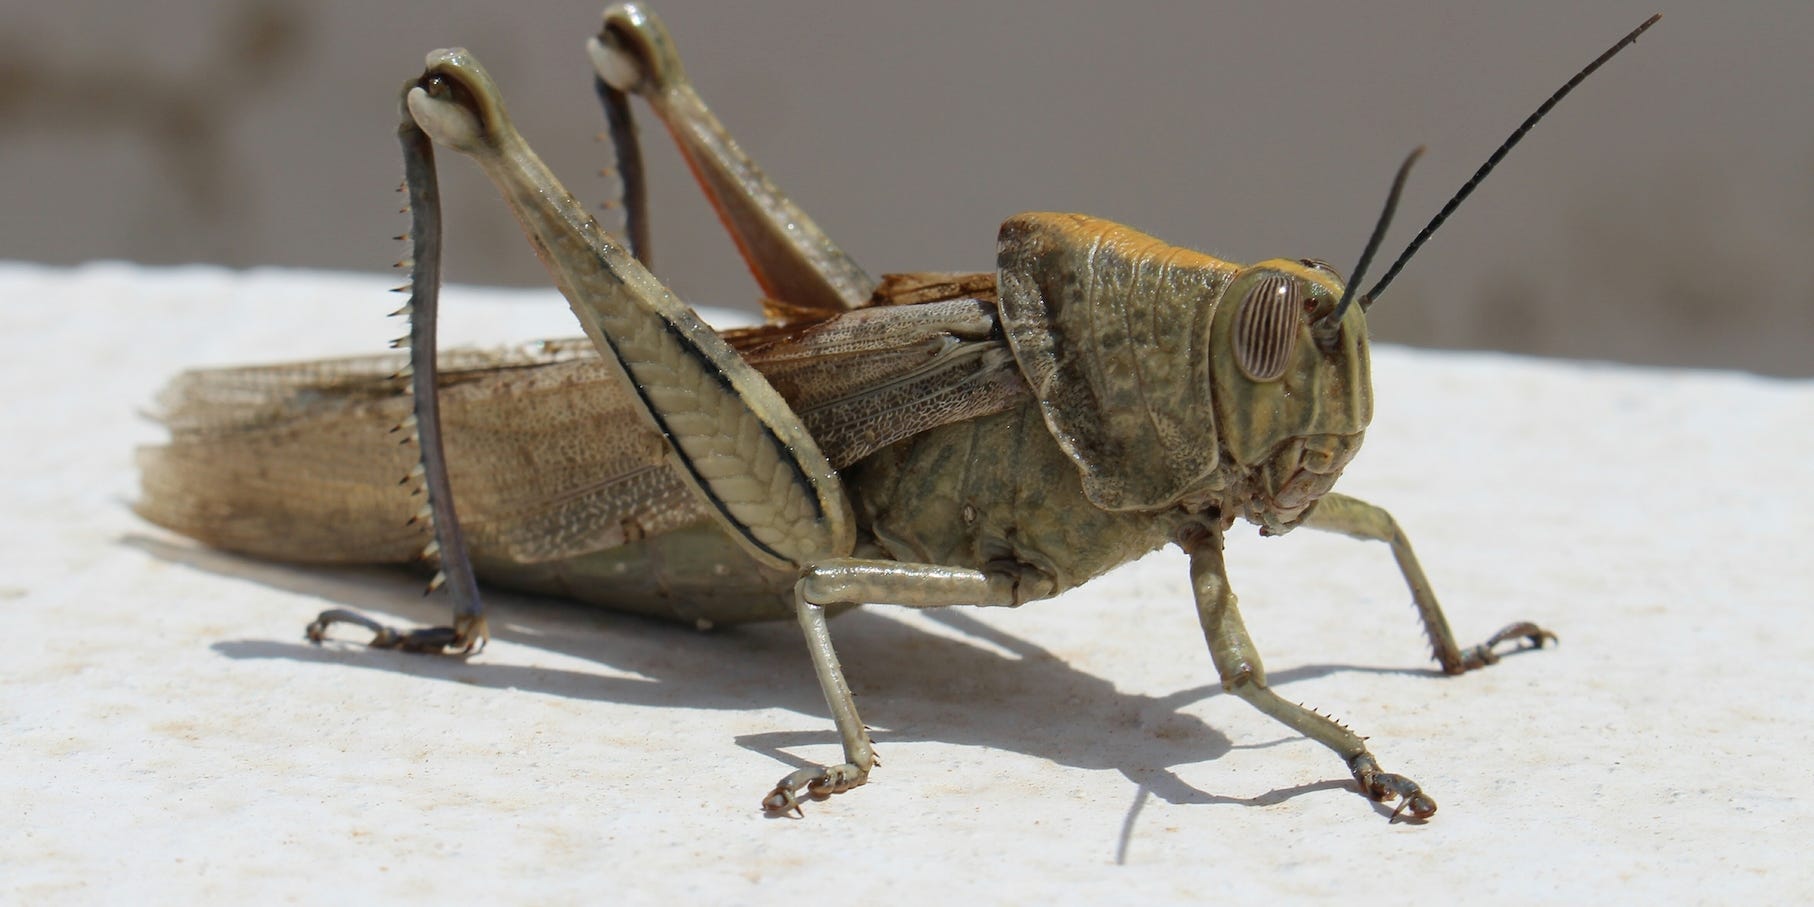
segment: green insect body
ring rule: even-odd
[[[590,48],[632,201],[642,196],[625,100],[640,96],[665,122],[771,300],[768,326],[716,333],[649,273],[644,213],[630,210],[630,249],[608,236],[559,185],[512,127],[494,84],[465,51],[439,51],[404,93],[403,140],[413,209],[410,354],[185,373],[159,398],[172,442],[141,451],[145,517],[217,547],[301,563],[441,563],[457,603],[452,627],[399,632],[347,611],[324,613],[310,634],[347,621],[375,630],[374,644],[430,651],[483,645],[486,624],[473,579],[703,625],[796,618],[843,741],[845,762],[791,772],[762,801],[772,811],[862,784],[875,760],[826,628],[827,615],[858,604],[1014,606],[1055,595],[1168,543],[1190,554],[1192,590],[1224,688],[1339,753],[1366,795],[1426,818],[1436,803],[1410,780],[1381,771],[1361,738],[1331,719],[1276,697],[1241,622],[1222,560],[1222,534],[1241,518],[1274,535],[1301,525],[1389,543],[1410,588],[1437,659],[1452,674],[1495,662],[1502,643],[1553,639],[1535,624],[1515,623],[1474,648],[1458,646],[1403,533],[1385,511],[1330,490],[1358,448],[1372,412],[1365,310],[1380,287],[1360,295],[1320,261],[1279,259],[1241,267],[1081,214],[1021,214],[1001,226],[995,275],[867,275],[771,184],[726,134],[686,80],[670,37],[644,7],[613,7]],[[440,233],[432,145],[469,155],[497,185],[587,332],[587,340],[436,356],[433,335]],[[1358,283],[1390,216],[1391,202],[1353,278]]]

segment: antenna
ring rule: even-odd
[[[1411,167],[1426,150],[1420,145],[1410,153],[1398,169],[1379,219],[1345,287],[1340,301],[1325,318],[1318,321],[1316,327],[1320,335],[1325,334],[1332,338],[1345,313],[1354,300],[1354,288],[1360,284],[1392,220]],[[1368,301],[1363,298],[1363,310]]]
[[[1619,52],[1636,41],[1638,37],[1662,17],[1660,13],[1653,15],[1587,65],[1555,92],[1524,120],[1409,244],[1380,280],[1361,296],[1363,309],[1394,279],[1408,261],[1510,151],[1543,117],[1584,80]],[[1360,281],[1357,274],[1353,282]]]

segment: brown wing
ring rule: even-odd
[[[175,379],[159,398],[172,442],[139,451],[142,494],[136,508],[146,518],[215,546],[278,559],[317,562],[399,562],[412,560],[429,538],[426,526],[410,520],[423,503],[404,478],[416,463],[417,450],[397,428],[410,414],[410,400],[393,374],[405,361],[402,356],[375,356],[276,366],[187,372]],[[626,533],[663,531],[702,515],[666,467],[660,440],[636,419],[625,390],[579,339],[497,352],[449,351],[442,383],[448,462],[475,557],[535,561],[620,544]]]
[[[740,352],[773,384],[812,433],[833,465],[842,468],[885,446],[943,424],[975,418],[1008,408],[1025,397],[1026,390],[1006,342],[1000,335],[994,305],[977,299],[966,298],[921,304],[858,309]]]
[[[414,559],[430,537],[426,526],[410,520],[422,504],[404,477],[416,463],[417,450],[397,428],[411,413],[402,380],[393,378],[405,357],[393,355],[183,373],[159,395],[160,418],[172,431],[170,444],[140,449],[142,496],[135,508],[147,519],[217,547],[283,560],[314,562],[402,562]],[[460,514],[476,559],[537,563],[608,548],[640,535],[661,533],[708,516],[669,469],[663,441],[637,418],[625,389],[579,338],[498,351],[453,350],[443,354],[442,395],[448,460]],[[839,468],[930,427],[1005,409],[1026,393],[988,304],[969,298],[925,305],[862,309],[816,324],[726,332],[732,343],[776,385]]]

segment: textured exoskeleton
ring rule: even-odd
[[[1240,619],[1222,561],[1222,534],[1241,518],[1277,534],[1301,525],[1387,542],[1406,577],[1437,659],[1452,674],[1493,662],[1499,643],[1552,638],[1536,625],[1516,623],[1475,648],[1458,646],[1403,534],[1386,511],[1329,490],[1360,445],[1372,408],[1365,305],[1326,264],[1291,258],[1239,266],[1080,214],[1023,214],[1001,225],[996,274],[867,276],[769,182],[720,127],[688,83],[666,32],[643,7],[612,8],[591,50],[627,174],[632,165],[623,96],[642,96],[665,122],[769,297],[769,326],[715,333],[574,203],[511,127],[493,83],[466,51],[437,51],[403,96],[414,208],[413,361],[385,356],[185,373],[160,398],[172,441],[141,452],[144,517],[220,548],[304,563],[403,563],[439,553],[456,588],[467,558],[486,582],[706,625],[792,617],[800,622],[844,745],[844,763],[790,773],[763,801],[772,810],[863,783],[875,759],[826,631],[826,612],[858,603],[1013,606],[1058,594],[1169,542],[1188,552],[1198,612],[1224,687],[1340,754],[1366,794],[1427,817],[1436,804],[1410,780],[1381,771],[1358,734],[1274,694]],[[472,157],[497,184],[587,331],[588,339],[491,352],[433,354],[432,310],[440,240],[429,139]],[[486,633],[475,590],[465,590],[451,630],[399,633],[340,611],[322,617],[371,625],[385,644],[470,647]],[[419,513],[421,481],[398,484],[398,475],[424,476],[434,509]],[[632,210],[632,245],[646,257],[646,226]]]

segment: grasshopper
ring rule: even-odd
[[[494,82],[466,50],[437,50],[403,91],[400,134],[413,217],[407,354],[183,373],[159,398],[172,441],[141,451],[142,516],[218,548],[309,564],[438,562],[455,604],[451,626],[398,631],[346,610],[325,611],[308,630],[315,642],[336,622],[370,628],[375,646],[469,653],[489,638],[476,580],[699,624],[796,619],[842,741],[844,762],[789,773],[761,801],[773,813],[863,784],[877,760],[828,633],[827,616],[856,604],[1016,606],[1055,595],[1168,543],[1185,550],[1198,614],[1223,688],[1338,753],[1366,796],[1423,819],[1437,803],[1409,778],[1383,771],[1359,734],[1272,691],[1227,579],[1222,539],[1239,517],[1274,535],[1302,526],[1387,543],[1405,578],[1438,663],[1451,675],[1494,663],[1507,642],[1540,647],[1555,635],[1531,622],[1515,622],[1474,647],[1459,646],[1404,533],[1386,510],[1330,490],[1360,445],[1372,412],[1366,311],[1415,251],[1536,121],[1578,83],[1657,20],[1646,21],[1569,81],[1527,119],[1365,293],[1357,293],[1418,151],[1406,160],[1350,281],[1313,258],[1232,264],[1081,214],[1024,213],[1001,225],[996,273],[869,276],[763,175],[689,85],[670,34],[644,6],[614,6],[588,45],[625,185],[628,244],[609,236],[560,185],[512,126]],[[435,352],[440,230],[434,145],[470,156],[499,188],[588,337],[496,352]],[[649,231],[629,96],[641,97],[665,124],[768,297],[766,326],[715,332],[647,270]]]

